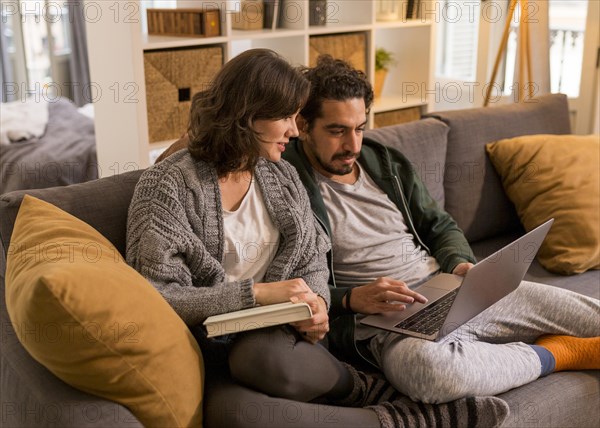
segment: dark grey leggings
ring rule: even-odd
[[[329,351],[319,344],[314,345],[304,341],[294,329],[288,326],[255,330],[244,333],[237,338],[229,352],[229,367],[233,379],[246,386],[269,395],[305,402],[317,399],[335,399],[347,396],[352,390],[353,382],[349,371]]]
[[[270,428],[291,427],[304,428],[308,427],[321,428],[379,428],[380,424],[374,411],[362,408],[338,407],[313,403],[308,403],[269,396],[238,384],[225,376],[215,377],[207,373],[207,380],[205,384],[204,415],[203,427],[208,428],[240,428],[251,427]]]
[[[237,426],[284,427],[290,426],[309,427],[380,427],[375,413],[367,409],[338,407],[308,402],[314,400],[329,401],[344,397],[350,393],[353,385],[351,376],[346,368],[321,345],[313,345],[304,341],[290,326],[256,330],[242,334],[236,340],[229,353],[229,365],[231,377],[224,373],[217,373],[207,366],[205,410],[205,427]]]

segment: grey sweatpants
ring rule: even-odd
[[[600,336],[600,304],[598,300],[556,287],[523,281],[517,290],[507,296],[438,342],[429,341],[392,333],[380,333],[371,340],[370,348],[386,377],[396,389],[415,400],[430,403],[448,402],[464,396],[482,396],[495,395],[528,383],[538,378],[541,372],[540,358],[528,344],[533,344],[538,337],[545,334],[558,334],[585,337]]]

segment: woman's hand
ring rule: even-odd
[[[256,303],[263,305],[267,305],[286,302],[289,302],[292,296],[294,296],[305,293],[312,293],[312,291],[301,277],[289,280],[269,283],[255,283],[253,286],[254,295]]]
[[[322,297],[311,291],[310,292],[291,297],[290,301],[294,303],[303,302],[307,303],[312,310],[313,316],[309,319],[293,323],[290,324],[300,333],[305,340],[313,344],[314,344],[323,339],[329,330],[327,305]]]

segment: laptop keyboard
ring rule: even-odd
[[[426,335],[430,335],[435,333],[440,329],[444,322],[456,295],[459,289],[457,288],[442,298],[433,303],[429,306],[396,325],[395,327]]]

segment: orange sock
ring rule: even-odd
[[[600,369],[600,337],[582,338],[560,335],[547,335],[539,337],[535,344],[545,348],[554,356],[556,364],[554,371],[573,370],[583,370]]]

